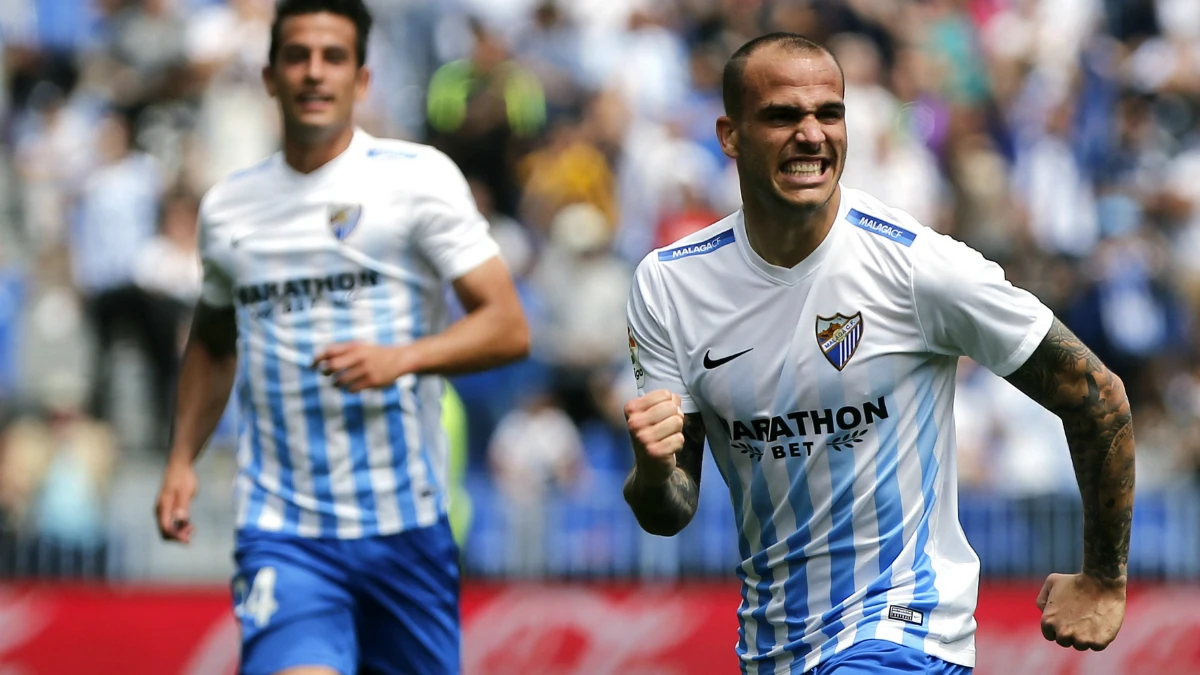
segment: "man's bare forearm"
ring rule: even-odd
[[[1123,382],[1056,319],[1047,336],[1025,365],[1007,379],[1017,387],[1055,413],[1062,419],[1083,504],[1084,526],[1084,549],[1083,572],[1103,582],[1125,583],[1134,499],[1135,471],[1132,417]]]
[[[172,460],[192,462],[197,458],[219,423],[229,399],[236,373],[236,329],[231,309],[217,309],[203,305],[198,306],[182,363],[177,387],[176,406],[172,435]]]
[[[442,332],[422,338],[402,347],[405,362],[404,371],[425,374],[453,375],[474,372],[500,366],[527,356],[530,346],[529,328],[516,291],[506,266],[496,256],[453,282],[454,291],[468,313]]]
[[[649,533],[661,536],[673,536],[683,529],[693,518],[697,509],[704,448],[705,431],[702,417],[696,412],[685,416],[683,430],[684,446],[676,455],[676,468],[664,479],[651,475],[636,466],[625,481],[623,493],[626,500],[642,528]]]
[[[420,339],[402,349],[410,350],[413,372],[449,375],[474,372],[500,366],[525,357],[529,349],[529,333],[523,315],[509,307],[486,306],[466,315],[440,333]]]
[[[649,533],[661,536],[673,536],[682,530],[693,518],[698,504],[699,486],[678,466],[665,481],[652,484],[640,479],[636,467],[626,479],[623,493],[640,526]]]

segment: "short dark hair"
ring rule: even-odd
[[[279,0],[276,5],[275,17],[271,27],[270,49],[268,59],[269,65],[274,66],[281,40],[281,27],[284,20],[295,16],[325,12],[346,17],[353,22],[356,28],[356,57],[359,68],[366,62],[367,43],[372,22],[372,17],[362,0]]]
[[[774,32],[754,38],[737,49],[725,64],[722,80],[722,91],[723,103],[726,115],[735,119],[740,116],[744,102],[744,76],[747,59],[761,48],[778,45],[782,48],[803,53],[818,53],[827,55],[837,64],[840,72],[841,67],[836,58],[826,47],[800,34],[785,32]]]

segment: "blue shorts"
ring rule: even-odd
[[[287,668],[305,665],[325,666],[343,675],[457,675],[460,670],[459,584],[458,551],[445,516],[436,526],[391,535],[351,540],[307,538],[248,530],[238,532],[235,556],[238,571],[233,580],[234,609],[241,625],[241,675],[270,675]]]
[[[951,663],[913,648],[885,640],[871,639],[856,643],[811,671],[811,675],[906,675],[910,674],[949,675],[970,675],[972,668]]]

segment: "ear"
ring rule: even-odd
[[[372,74],[371,69],[364,65],[358,69],[356,77],[356,83],[355,98],[357,102],[361,102],[366,98],[369,88]]]
[[[267,92],[271,98],[275,98],[277,94],[275,83],[273,79],[273,69],[271,65],[267,65],[262,68],[262,79]]]
[[[723,152],[726,156],[732,159],[736,159],[739,157],[737,125],[729,116],[720,116],[716,122],[716,133]]]

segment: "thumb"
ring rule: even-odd
[[[1049,599],[1051,589],[1054,584],[1057,575],[1051,574],[1046,580],[1037,597],[1036,604],[1039,610],[1044,611]]]

